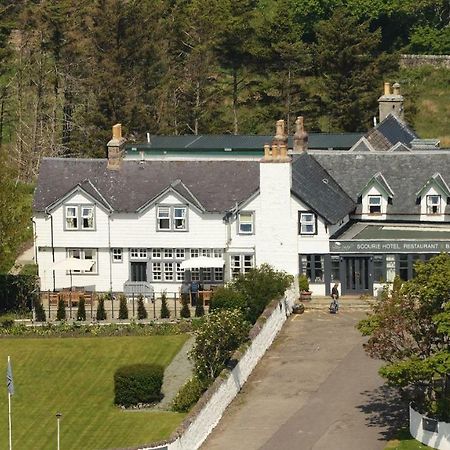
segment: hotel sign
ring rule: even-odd
[[[379,241],[361,241],[355,240],[349,241],[341,240],[343,241],[336,240],[338,241],[330,241],[330,252],[333,253],[415,253],[419,252],[424,253],[431,253],[450,252],[450,241],[419,241],[415,240]]]

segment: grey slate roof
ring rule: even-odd
[[[379,151],[387,151],[391,147],[399,142],[403,143],[404,145],[409,146],[410,142],[418,137],[414,131],[405,123],[392,114],[389,114],[386,118],[373,128],[365,136],[375,149]]]
[[[332,224],[336,223],[356,208],[356,204],[352,200],[341,188],[325,169],[318,163],[314,157],[306,153],[294,156],[292,171],[292,192],[296,195],[313,210]]]
[[[150,138],[150,143],[130,143],[126,144],[126,149],[136,148],[140,150],[175,150],[222,150],[228,148],[235,150],[256,150],[262,153],[264,144],[272,142],[273,135],[192,135],[170,136],[153,135]],[[309,133],[309,148],[316,149],[342,149],[346,150],[353,146],[362,136],[362,133]],[[289,147],[292,148],[293,144],[293,136],[289,136]]]
[[[41,163],[37,186],[32,207],[36,211],[43,211],[50,205],[79,185],[101,203],[108,202],[115,211],[134,212],[172,185],[173,189],[195,204],[199,203],[208,212],[223,212],[246,199],[259,188],[259,162],[255,161],[155,161],[123,161],[121,171],[111,171],[107,169],[107,159],[44,158]]]
[[[439,172],[446,183],[450,186],[450,152],[442,151],[431,151],[427,152],[375,152],[355,153],[343,152],[337,153],[331,152],[315,153],[314,157],[330,174],[350,197],[356,202],[358,194],[371,178],[380,171],[395,194],[392,205],[388,205],[387,210],[388,214],[420,214],[420,205],[416,204],[416,194],[435,173]],[[450,214],[450,205],[446,205],[445,213]],[[357,212],[361,212],[361,205],[358,205]]]

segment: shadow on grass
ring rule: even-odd
[[[398,431],[404,428],[408,428],[409,418],[407,401],[402,399],[398,391],[386,385],[384,385],[372,391],[365,391],[362,393],[365,397],[366,401],[356,407],[366,415],[365,419],[367,427],[375,427],[380,428],[380,433],[382,437],[380,440],[387,441],[398,436]]]

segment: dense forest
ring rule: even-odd
[[[368,129],[375,114],[383,80],[395,75],[400,53],[450,54],[450,5],[448,0],[68,0],[0,0],[0,270],[10,265],[20,242],[31,236],[29,223],[31,188],[26,184],[34,181],[42,156],[103,156],[112,123],[121,122],[129,139],[143,140],[146,132],[157,134],[243,133],[272,133],[275,119],[284,118],[291,131],[295,116],[304,115],[308,131],[355,131]]]

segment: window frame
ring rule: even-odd
[[[148,249],[146,248],[129,248],[129,254],[130,260],[134,260],[147,261],[148,259]]]
[[[85,231],[87,230],[91,230],[89,231],[95,230],[95,220],[94,209],[94,205],[80,205],[80,218],[81,230]],[[84,222],[85,218],[88,222],[89,220],[89,215],[86,216],[84,213],[85,211],[83,210],[90,210],[91,212],[92,226],[88,226],[86,227],[84,226]]]
[[[382,205],[382,195],[380,194],[370,194],[372,195],[368,195],[368,199],[367,203],[368,207],[368,214],[374,215],[378,215],[383,214]],[[371,199],[379,199],[379,204],[371,204]],[[379,211],[372,211],[371,209],[372,207],[377,208],[379,208]]]
[[[243,211],[239,211],[237,215],[237,230],[239,235],[251,235],[255,234],[255,215],[254,211],[244,210]],[[246,222],[247,221],[242,221],[241,216],[245,216],[244,215],[250,216],[250,221]],[[246,226],[250,225],[250,230],[248,231],[243,230],[242,227],[243,225]]]
[[[426,214],[429,215],[439,215],[443,213],[441,213],[442,207],[442,198],[440,194],[428,194],[430,195],[426,195]],[[436,204],[429,202],[429,200],[434,197],[437,198],[438,202]],[[434,207],[438,208],[436,212],[432,211],[433,206]],[[431,207],[431,212],[430,210]]]
[[[73,258],[83,260],[93,260],[94,262],[93,266],[92,266],[91,270],[87,271],[83,270],[76,270],[66,271],[67,276],[68,274],[76,275],[98,275],[98,248],[79,248],[71,247],[66,249],[66,254],[68,258]],[[92,251],[92,258],[86,258],[86,251]],[[73,252],[78,252],[79,257],[73,256]]]
[[[307,276],[310,284],[325,284],[326,277],[325,276],[325,254],[299,254],[299,273]],[[322,271],[322,276],[320,281],[316,281],[316,271]],[[321,262],[321,268],[317,268],[317,262]],[[309,276],[307,275],[309,270]],[[307,260],[309,256],[309,261]]]
[[[243,254],[234,254],[230,255],[230,271],[231,279],[234,279],[242,274],[246,274],[251,270],[255,268],[255,255],[250,253]]]
[[[187,205],[170,205],[160,204],[156,206],[156,230],[159,232],[184,232],[188,231],[188,223],[189,209]],[[168,227],[161,228],[161,220],[168,220]],[[180,210],[184,211],[184,216],[176,217],[176,210]],[[183,220],[184,226],[182,227],[176,227],[177,220]],[[164,216],[160,216],[162,211],[168,211],[168,217]]]
[[[122,263],[123,261],[123,248],[111,248],[111,258],[113,263]],[[118,258],[116,257],[121,256]]]
[[[64,217],[63,221],[64,227],[63,226],[64,231],[96,231],[96,211],[95,204],[90,203],[88,204],[70,204],[64,204],[63,213]],[[83,222],[85,218],[83,209],[90,209],[92,212],[92,227],[84,227]],[[72,219],[75,220],[76,226],[72,227],[68,227],[68,219]],[[75,216],[68,216],[68,210],[72,208],[75,212]]]
[[[312,211],[299,211],[298,214],[298,234],[301,235],[317,235],[317,215]],[[303,225],[307,226],[308,225],[313,225],[313,231],[311,232],[303,231],[302,229]],[[302,217],[307,215],[311,215],[312,217],[312,223],[311,221],[305,222],[302,220]]]

